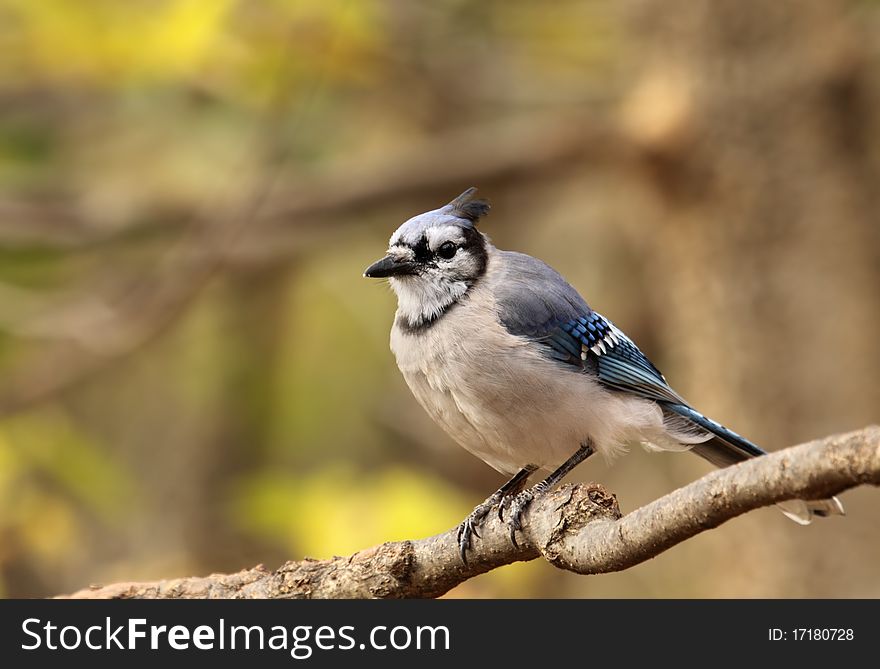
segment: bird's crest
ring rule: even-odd
[[[478,189],[474,187],[470,187],[460,195],[443,207],[441,211],[469,221],[475,225],[481,217],[486,215],[490,209],[490,205],[488,201],[484,199],[473,199]]]

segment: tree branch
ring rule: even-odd
[[[880,427],[872,426],[856,432],[829,437],[714,472],[627,515],[620,515],[616,497],[597,483],[568,485],[538,499],[526,510],[518,548],[509,543],[507,526],[490,513],[466,565],[462,564],[457,551],[456,529],[422,540],[386,543],[345,557],[287,563],[274,572],[260,566],[234,574],[175,579],[146,583],[121,583],[78,591],[71,598],[382,598],[437,597],[473,577],[509,563],[543,557],[553,565],[584,575],[624,570],[652,558],[675,545],[746,512],[789,499],[822,499],[862,484],[880,485]]]

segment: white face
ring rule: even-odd
[[[390,283],[398,298],[398,314],[411,327],[418,327],[436,319],[450,306],[460,299],[485,270],[486,258],[483,237],[473,228],[466,229],[456,224],[432,225],[404,236],[399,230],[391,239],[388,254],[398,260],[414,264],[413,273],[390,277]]]

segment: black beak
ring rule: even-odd
[[[389,255],[377,261],[368,267],[364,272],[364,277],[371,278],[380,278],[407,275],[413,275],[416,271],[416,267],[415,263],[402,260],[398,260]]]

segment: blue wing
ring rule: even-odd
[[[670,387],[661,373],[626,335],[599,313],[591,310],[587,315],[568,320],[552,327],[546,336],[535,339],[547,346],[552,357],[568,364],[579,365],[587,369],[593,363],[600,381],[608,387],[657,401],[662,405],[667,423],[681,427],[681,423],[673,417],[678,416],[712,434],[712,440],[694,446],[692,451],[719,467],[727,466],[748,458],[766,454],[763,450],[741,436],[692,408]]]
[[[596,373],[600,381],[609,387],[659,401],[679,403],[684,402],[669,386],[661,373],[626,335],[605,318],[591,309],[575,289],[554,270],[541,261],[526,255],[512,252],[499,252],[503,257],[505,272],[496,295],[500,321],[510,333],[530,338],[545,347],[545,352],[555,359]]]
[[[679,395],[669,387],[664,377],[631,340],[609,321],[592,310],[589,315],[566,321],[553,330],[544,341],[554,350],[553,357],[560,359],[563,352],[568,356],[566,362],[575,363],[574,355],[580,346],[580,360],[584,362],[595,356],[598,377],[606,386],[658,401],[662,406],[669,425],[682,425],[673,417],[678,416],[711,434],[711,440],[694,446],[692,451],[718,466],[724,467],[749,458],[764,455],[764,451],[743,437],[690,407]]]
[[[553,357],[560,359],[563,353],[568,356],[566,362],[584,365],[594,360],[598,379],[609,387],[658,401],[679,403],[684,401],[668,385],[663,375],[628,337],[607,319],[591,309],[589,313],[556,324],[545,337],[537,339],[551,348]]]

